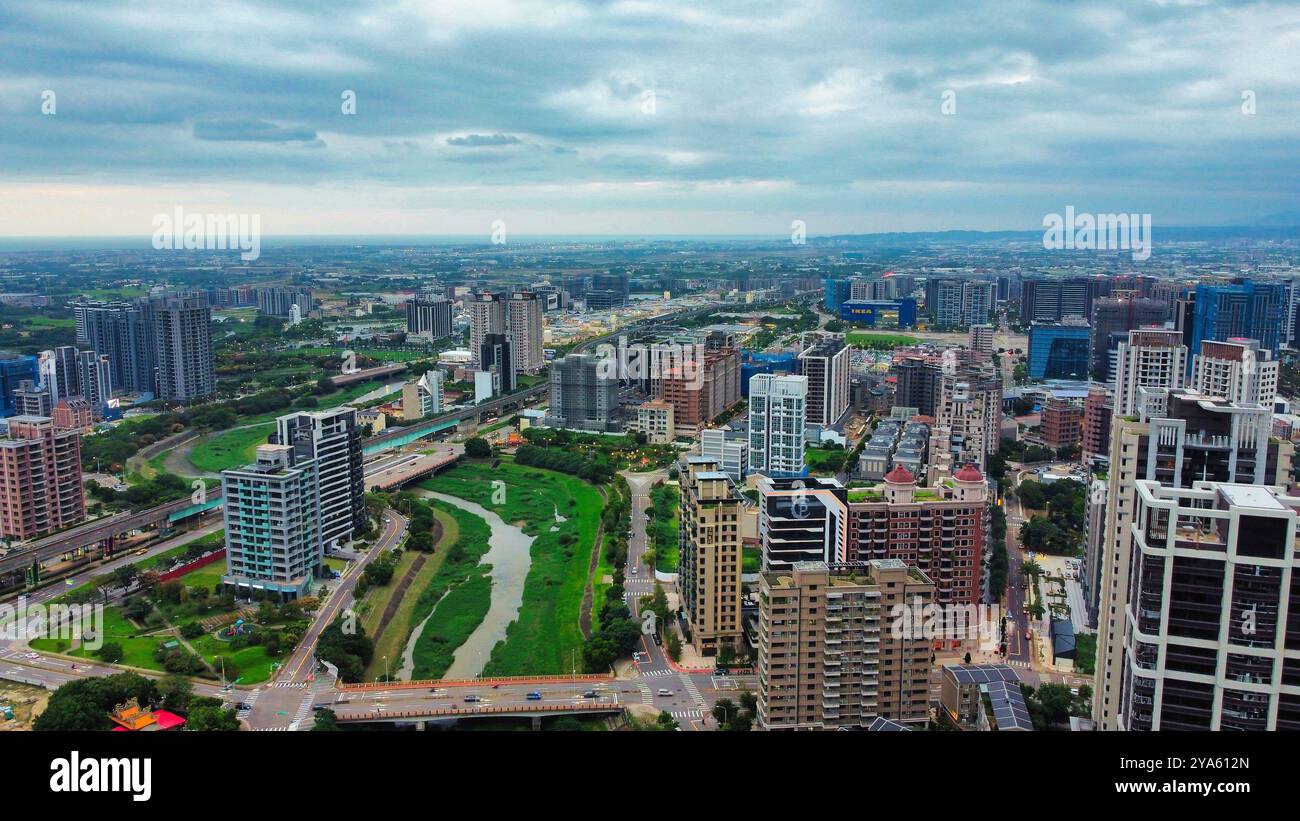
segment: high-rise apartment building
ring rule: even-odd
[[[764,571],[787,569],[802,561],[846,562],[850,559],[850,545],[848,498],[847,491],[838,480],[832,478],[810,477],[805,479],[791,478],[760,478],[756,486],[759,492],[758,531],[761,554],[761,566]]]
[[[746,437],[725,427],[706,429],[700,432],[701,456],[717,461],[722,471],[726,472],[738,486],[744,483],[748,470],[748,442]]]
[[[510,340],[513,363],[517,373],[535,374],[544,367],[542,307],[538,295],[530,291],[518,291],[510,294],[506,310],[506,334]]]
[[[1267,349],[1262,349],[1256,339],[1230,339],[1223,341],[1203,341],[1193,364],[1192,387],[1202,394],[1222,397],[1232,402],[1245,403],[1262,403],[1271,408],[1275,400],[1279,382],[1280,364]]]
[[[307,594],[312,580],[324,567],[324,544],[322,540],[320,463],[292,445],[266,444],[256,447],[256,461],[246,467],[224,470],[222,476],[226,555],[226,572],[221,582],[238,597],[268,596],[282,600],[299,599]]]
[[[707,424],[741,400],[739,351],[729,346],[712,346],[696,345],[691,362],[666,366],[660,381],[661,398],[674,406],[674,423],[679,428],[695,430]]]
[[[439,296],[427,299],[423,298],[409,300],[405,303],[406,313],[406,327],[408,335],[417,336],[433,340],[451,337],[455,335],[452,317],[452,302],[444,297]]]
[[[1289,478],[1294,450],[1293,444],[1271,439],[1272,410],[1259,406],[1244,406],[1182,390],[1169,391],[1162,408],[1151,414],[1140,403],[1138,417],[1115,414],[1112,428],[1104,532],[1086,544],[1099,558],[1085,557],[1085,564],[1100,563],[1100,584],[1097,590],[1098,634],[1093,716],[1101,730],[1116,729],[1121,703],[1126,615],[1131,595],[1132,527],[1135,522],[1137,481],[1156,481],[1169,488],[1189,488],[1199,481],[1265,485],[1285,485]]]
[[[418,420],[443,411],[443,373],[437,370],[429,370],[414,381],[402,386],[402,418],[409,421]]]
[[[1108,460],[1111,424],[1114,409],[1113,400],[1109,392],[1102,386],[1092,386],[1084,400],[1084,412],[1082,454],[1085,461],[1091,463],[1101,460]]]
[[[896,377],[896,389],[894,405],[900,407],[914,408],[919,415],[936,416],[936,401],[941,373],[941,363],[934,357],[908,356],[893,365],[893,370]]]
[[[325,411],[301,412],[278,417],[275,443],[293,446],[295,465],[314,459],[318,478],[319,496],[318,507],[320,540],[325,550],[333,550],[350,545],[354,537],[364,529],[366,522],[361,432],[355,408],[341,407]]]
[[[1166,487],[1156,481],[1136,481],[1131,568],[1125,615],[1115,726],[1121,730],[1300,730],[1300,620],[1288,614],[1300,604],[1300,579],[1295,577],[1300,498],[1287,497],[1276,489],[1249,484],[1196,482],[1189,488]]]
[[[307,317],[315,306],[311,286],[270,286],[256,288],[256,299],[259,313],[270,316],[289,318],[293,308],[297,306],[300,317]]]
[[[987,324],[996,305],[996,284],[991,281],[943,278],[926,282],[926,308],[934,318],[935,326],[943,328],[966,328],[973,324]]]
[[[991,367],[975,367],[961,364],[950,373],[941,373],[936,401],[936,434],[941,434],[947,439],[946,451],[952,455],[953,463],[975,462],[982,469],[986,464],[987,456],[996,453],[1000,445],[1003,387],[1002,380]]]
[[[478,292],[467,299],[470,319],[470,332],[469,347],[473,364],[478,366],[482,346],[488,334],[507,334],[505,308],[506,294],[499,292]]]
[[[1185,378],[1187,353],[1180,333],[1175,330],[1142,329],[1129,331],[1127,341],[1119,344],[1117,359],[1114,412],[1120,415],[1131,416],[1137,413],[1137,402],[1140,388],[1175,389],[1183,387]]]
[[[1043,444],[1051,448],[1057,449],[1083,445],[1084,408],[1080,403],[1053,396],[1045,401],[1042,408],[1040,427]]]
[[[508,336],[502,333],[491,333],[485,335],[480,347],[479,360],[480,370],[490,372],[492,376],[494,394],[501,395],[513,393],[517,387],[513,353],[513,347]]]
[[[1166,303],[1140,298],[1133,291],[1115,292],[1112,297],[1095,299],[1090,317],[1091,340],[1090,345],[1090,368],[1094,379],[1103,380],[1108,369],[1109,339],[1111,334],[1127,332],[1135,329],[1155,326],[1160,328],[1170,316],[1170,308]]]
[[[52,350],[42,352],[38,358],[38,367],[41,386],[48,390],[52,401],[56,403],[59,399],[78,395],[79,388],[78,371],[78,350],[72,346],[60,346]]]
[[[991,513],[988,485],[979,470],[970,464],[963,466],[949,481],[935,488],[918,489],[914,475],[900,464],[887,474],[883,484],[871,489],[848,490],[849,534],[846,554],[848,562],[873,559],[897,559],[924,572],[935,585],[936,601],[941,604],[979,604],[983,595],[983,557],[990,537]]]
[[[1073,317],[1086,322],[1091,318],[1095,300],[1110,293],[1113,280],[1103,277],[1070,277],[1057,279],[1026,280],[1022,283],[1021,320],[1025,324],[1044,322],[1050,323]]]
[[[802,375],[807,379],[808,387],[806,406],[806,417],[808,424],[830,427],[838,423],[849,410],[850,356],[851,350],[845,343],[843,335],[823,334],[812,334],[808,345],[799,355]]]
[[[154,323],[154,338],[157,348],[158,396],[163,399],[177,401],[189,401],[213,396],[216,392],[215,360],[211,332],[211,310],[205,299],[196,297],[173,297],[157,301],[152,308]]]
[[[51,416],[54,404],[49,390],[43,387],[39,387],[29,380],[23,380],[13,392],[13,405],[15,415],[46,417]]]
[[[637,406],[636,425],[635,430],[646,436],[646,441],[652,444],[669,444],[677,437],[674,417],[675,409],[673,404],[661,399],[651,399]],[[711,455],[705,451],[704,456]],[[704,438],[702,433],[702,443]]]
[[[725,647],[735,647],[741,641],[742,570],[741,527],[740,523],[744,501],[720,463],[706,457],[689,457],[685,468],[680,475],[679,558],[678,574],[682,608],[696,649],[704,655],[713,655]]]
[[[150,300],[139,300],[135,302],[91,302],[79,304],[76,308],[80,323],[85,326],[86,342],[93,351],[108,358],[113,389],[136,393],[154,393],[157,389],[158,350],[155,335],[153,304]]]
[[[805,376],[758,374],[750,378],[749,415],[749,461],[751,470],[770,477],[799,476],[805,472],[805,423],[808,380]]]
[[[109,357],[92,350],[78,351],[77,361],[78,387],[79,395],[87,401],[96,415],[102,418],[104,408],[112,396],[112,388],[113,382]]]
[[[898,560],[886,559],[853,564],[801,561],[788,568],[762,572],[759,584],[758,675],[758,725],[765,730],[812,730],[865,729],[878,717],[906,724],[924,724],[929,718],[929,681],[932,669],[930,644],[923,634],[907,630],[894,631],[898,608],[927,608],[933,600],[934,586],[922,572]]]
[[[79,431],[56,428],[51,418],[42,416],[16,415],[8,418],[8,434],[0,440],[0,534],[6,538],[26,540],[68,527],[83,520],[86,514],[82,482],[80,435]]]
[[[550,374],[551,383],[547,424],[556,427],[599,432],[614,432],[620,430],[620,405],[618,393],[618,379],[605,373],[606,369],[598,356],[587,354],[571,354],[552,363]]]
[[[969,335],[969,347],[974,353],[983,357],[991,357],[994,345],[994,326],[989,324],[976,324],[970,326]]]

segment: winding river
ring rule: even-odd
[[[489,610],[483,620],[454,654],[452,662],[443,677],[450,679],[471,678],[480,675],[495,645],[505,637],[507,628],[517,617],[522,603],[525,579],[531,564],[530,550],[533,539],[517,527],[504,522],[497,513],[462,498],[421,488],[414,491],[418,495],[439,500],[483,518],[490,527],[489,548],[480,561],[491,565],[492,586]],[[427,616],[412,632],[403,653],[398,678],[409,679],[413,668],[412,651],[428,620]]]

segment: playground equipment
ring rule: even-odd
[[[231,626],[222,631],[223,636],[227,638],[232,638],[238,635],[246,635],[249,631],[246,622],[242,619],[237,619]]]

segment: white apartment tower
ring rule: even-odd
[[[1276,397],[1279,379],[1279,362],[1272,359],[1272,351],[1260,348],[1258,340],[1237,338],[1224,341],[1203,340],[1200,353],[1193,358],[1193,387],[1203,394],[1222,397],[1230,401],[1249,404],[1262,403],[1271,408]]]
[[[476,366],[480,365],[481,349],[488,334],[506,334],[505,304],[507,295],[497,292],[481,292],[474,295],[468,302],[470,321],[470,333],[469,348],[471,355],[471,364]]]
[[[325,549],[330,550],[349,545],[354,537],[365,525],[364,498],[364,480],[360,429],[355,408],[341,407],[332,410],[313,412],[302,412],[278,417],[275,443],[294,447],[295,465],[312,458],[316,461],[319,478],[319,493],[320,537]]]
[[[511,294],[506,306],[506,333],[510,342],[515,373],[536,373],[545,365],[543,347],[542,302],[536,293],[523,291]]]
[[[808,391],[808,380],[806,376],[758,374],[751,377],[749,408],[749,470],[771,476],[801,476],[805,469],[805,410]]]
[[[1187,349],[1182,343],[1182,332],[1174,330],[1136,329],[1128,332],[1128,341],[1119,343],[1117,358],[1114,413],[1120,416],[1133,416],[1137,414],[1137,400],[1140,387],[1174,389],[1183,387],[1187,361]]]

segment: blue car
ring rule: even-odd
[[[541,700],[542,696],[540,692],[535,691],[527,693],[526,698],[528,700]]]

